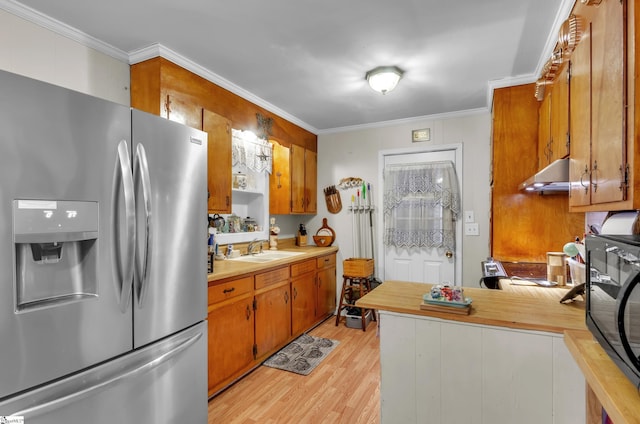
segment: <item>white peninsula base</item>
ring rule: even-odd
[[[535,331],[451,321],[432,317],[398,313],[380,310],[381,398],[381,420],[382,424],[413,423],[449,424],[585,424],[585,381],[583,375],[566,347],[561,333]]]

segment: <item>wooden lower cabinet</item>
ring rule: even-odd
[[[233,381],[233,380],[253,366],[254,358],[253,346],[254,342],[253,278],[249,277],[244,279],[232,280],[209,288],[208,337],[208,395],[210,396]]]
[[[288,280],[271,287],[260,293],[255,295],[255,342],[256,346],[255,355],[256,359],[266,359],[266,357],[285,344],[291,338],[291,298],[289,282]]]
[[[292,294],[292,334],[300,334],[313,326],[316,322],[316,260],[312,259],[291,265],[292,282],[291,280]]]
[[[233,277],[211,283],[208,289],[208,357],[209,397],[214,395],[257,366],[292,340],[334,313],[336,301],[336,253],[302,261],[238,278]]]
[[[318,268],[316,281],[317,283],[316,306],[316,322],[334,313],[336,306],[336,255],[332,254],[317,258],[317,268]]]

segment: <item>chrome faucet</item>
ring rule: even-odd
[[[263,251],[263,243],[267,240],[262,240],[254,239],[248,244],[247,251],[247,255],[252,255],[258,253],[262,253]],[[254,252],[254,251],[258,245],[259,247],[259,252]]]

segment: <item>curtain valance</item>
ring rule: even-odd
[[[384,242],[386,246],[440,248],[455,250],[455,222],[460,211],[460,203],[458,183],[454,165],[451,161],[434,162],[386,166],[384,174]]]

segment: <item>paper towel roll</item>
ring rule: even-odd
[[[613,215],[606,219],[602,226],[600,233],[607,235],[627,235],[638,234],[638,211],[631,211],[627,212],[621,212]]]

